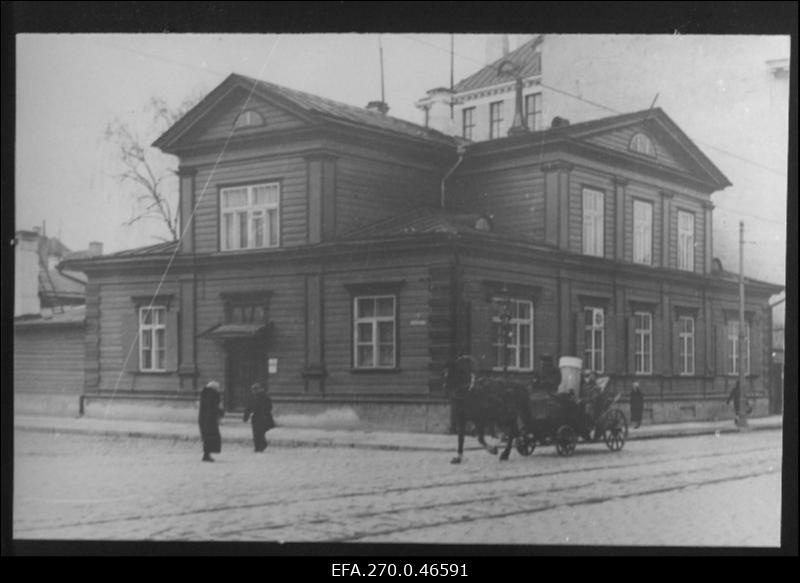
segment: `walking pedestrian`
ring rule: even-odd
[[[259,383],[254,383],[251,387],[251,396],[243,417],[244,423],[251,419],[252,432],[255,452],[262,452],[267,448],[268,444],[265,435],[267,431],[275,426],[272,414],[272,404],[265,388]]]
[[[214,461],[210,453],[221,453],[221,437],[219,429],[219,419],[225,413],[220,405],[220,384],[216,381],[212,380],[205,385],[200,394],[199,411],[198,421],[203,445],[203,456],[202,461],[210,462]]]
[[[632,388],[629,399],[630,399],[630,408],[631,422],[634,426],[634,428],[639,428],[642,420],[644,399],[638,382],[634,382]]]
[[[738,425],[740,421],[740,385],[738,379],[732,389],[726,401],[726,405],[733,401],[735,416],[734,422]],[[745,402],[746,411],[748,415],[752,413],[752,408],[749,402]]]

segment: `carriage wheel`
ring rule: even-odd
[[[628,432],[627,422],[624,413],[617,409],[613,409],[609,415],[603,435],[603,438],[608,448],[612,451],[618,451],[623,448]]]
[[[536,438],[534,434],[530,433],[521,433],[516,440],[516,448],[519,453],[524,456],[529,456],[534,452],[536,445]]]
[[[568,425],[563,425],[558,430],[556,434],[556,445],[557,453],[562,456],[570,456],[574,452],[577,441],[577,435],[574,429]]]

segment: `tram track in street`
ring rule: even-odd
[[[558,488],[545,488],[534,491],[510,493],[504,492],[494,495],[460,499],[421,505],[415,504],[393,509],[351,513],[345,516],[347,520],[361,520],[376,517],[383,517],[410,512],[431,511],[438,509],[465,506],[469,508],[478,508],[486,504],[509,498],[520,500],[548,495],[561,495],[579,492],[596,484],[582,483]],[[670,491],[682,488],[742,478],[737,474],[721,480],[702,480],[654,490],[645,490],[623,495],[615,495],[588,499],[584,501],[556,504],[551,507],[578,505],[584,503],[597,503],[609,500]],[[607,487],[622,484],[630,486],[636,481],[651,481],[655,478],[664,479],[685,477],[689,474],[706,474],[718,468],[709,467],[690,471],[683,470],[667,472],[631,479],[621,478],[602,481],[603,485]],[[238,528],[235,533],[255,532],[300,526],[297,521],[265,527]],[[512,514],[530,512],[524,508],[522,511],[464,519],[465,522],[482,519],[501,518]],[[765,461],[762,465],[768,466],[766,471],[744,475],[745,478],[773,473],[777,471]],[[225,531],[218,533],[224,536],[232,534],[234,531]],[[309,523],[321,523],[324,519],[308,520]],[[451,524],[458,521],[449,520],[442,524]],[[413,528],[427,528],[426,524]],[[441,526],[437,522],[431,526]],[[780,468],[780,463],[775,464]]]
[[[574,502],[562,502],[544,505],[536,508],[495,513],[472,517],[415,525],[380,531],[372,531],[354,536],[330,539],[329,542],[336,543],[361,542],[372,537],[392,535],[399,533],[464,523],[475,522],[481,520],[491,520],[523,515],[534,514],[563,507],[568,508],[593,505],[613,501],[672,492],[689,488],[707,486],[759,477],[779,472],[779,469],[773,469],[766,472],[753,472],[720,478],[687,483],[677,485],[603,497],[597,497]]]
[[[759,447],[729,452],[719,452],[705,453],[689,456],[668,456],[660,455],[655,459],[650,459],[636,463],[619,463],[601,466],[594,465],[587,467],[562,469],[462,480],[417,484],[399,487],[321,496],[314,498],[294,500],[273,500],[266,502],[219,506],[155,515],[124,516],[41,527],[31,527],[20,530],[21,534],[35,532],[39,530],[57,530],[152,520],[177,519],[205,514],[256,510],[279,506],[285,508],[297,504],[308,505],[352,499],[411,494],[443,488],[449,490],[477,485],[488,486],[499,483],[507,484],[521,480],[532,480],[558,476],[572,476],[600,470],[610,471],[628,469],[633,470],[678,461],[682,463],[697,462],[710,458],[718,460],[728,457],[770,451],[770,448]],[[457,500],[432,504],[430,508],[483,503],[509,496],[507,493],[500,496],[479,497],[467,500]],[[421,506],[412,506],[391,510],[383,510],[369,513],[359,512],[351,515],[357,518],[406,512]],[[274,529],[263,526],[238,529],[238,533]],[[296,526],[296,522],[274,525],[275,529]],[[545,491],[519,494],[523,496],[540,495]],[[563,489],[567,490],[583,487],[579,485]],[[673,474],[686,474],[686,470],[681,470]],[[779,458],[774,464],[780,466]],[[558,491],[549,489],[550,494]],[[316,521],[325,521],[324,517]],[[229,534],[226,530],[221,535]]]

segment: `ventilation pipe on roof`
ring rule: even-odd
[[[370,101],[365,108],[370,111],[371,111],[385,115],[389,112],[389,108],[388,104],[383,101]]]
[[[459,145],[457,148],[457,152],[459,157],[454,166],[448,170],[448,171],[444,176],[441,182],[441,198],[440,202],[442,210],[446,208],[446,181],[455,171],[462,162],[465,154],[466,148],[464,145]]]

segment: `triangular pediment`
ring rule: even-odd
[[[689,176],[720,188],[731,185],[729,181],[713,163],[675,123],[660,108],[649,111],[575,125],[568,130],[571,137],[594,147],[604,149],[627,158],[632,163],[638,163],[650,167],[657,167]]]
[[[155,142],[154,146],[168,152],[174,152],[186,146],[196,146],[230,139],[235,140],[239,137],[250,137],[277,132],[284,132],[302,128],[314,123],[313,117],[306,112],[259,88],[248,86],[245,80],[232,76],[213,91]],[[249,123],[236,123],[240,116],[246,118]]]

